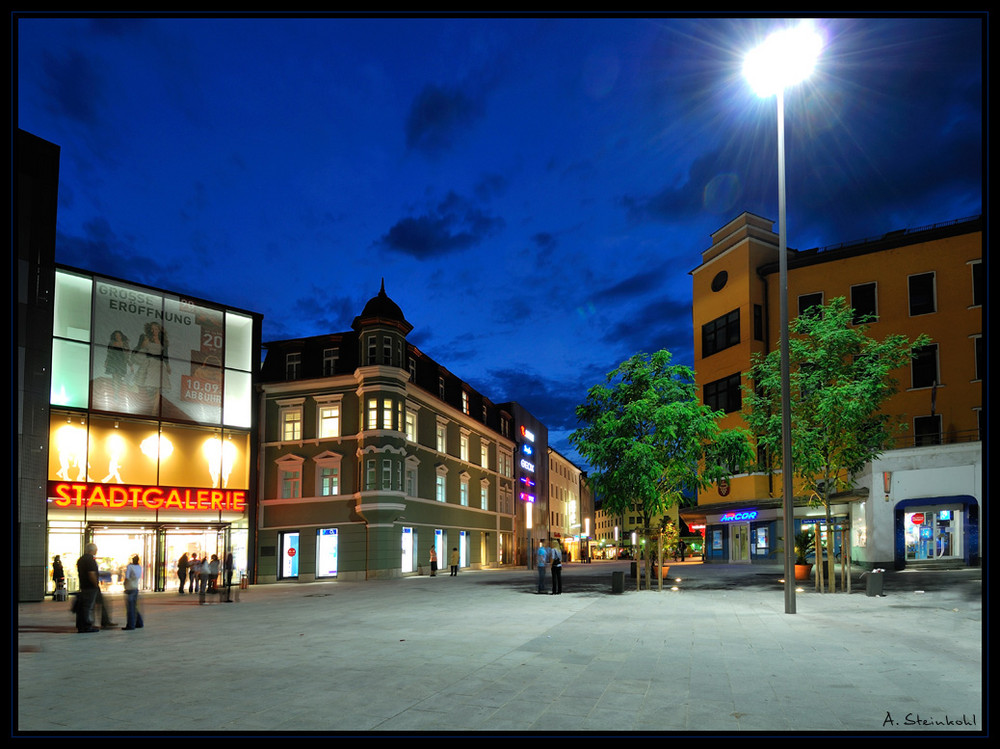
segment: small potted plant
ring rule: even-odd
[[[808,561],[808,555],[814,550],[814,534],[807,530],[801,530],[794,536],[795,568],[795,580],[800,581],[809,580],[811,573],[813,564]]]

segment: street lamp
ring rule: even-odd
[[[746,56],[743,72],[751,86],[760,97],[775,95],[777,104],[778,165],[780,324],[780,364],[783,455],[782,459],[783,487],[785,613],[795,614],[794,569],[794,519],[793,515],[789,351],[788,336],[789,332],[785,208],[784,105],[784,89],[805,79],[811,73],[822,46],[822,38],[809,23],[804,23],[771,34],[762,44]]]

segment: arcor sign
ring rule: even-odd
[[[49,494],[55,506],[63,508],[81,508],[168,510],[195,512],[244,512],[246,508],[246,490],[209,489],[124,485],[108,485],[96,483],[49,482]]]

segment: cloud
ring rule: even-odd
[[[505,226],[504,219],[488,215],[474,203],[450,191],[440,203],[422,215],[402,218],[375,244],[386,249],[408,255],[423,260],[466,250],[499,233]]]
[[[415,98],[411,106],[405,127],[407,147],[430,156],[436,156],[451,148],[461,132],[483,117],[484,108],[481,102],[472,99],[461,91],[428,84]]]
[[[85,124],[92,124],[96,119],[96,112],[103,98],[104,85],[103,80],[88,57],[76,50],[71,50],[62,58],[48,52],[44,53],[42,67],[45,78],[43,88],[48,95],[47,109],[57,116],[64,116],[74,121]]]
[[[57,262],[64,264],[116,277],[131,279],[137,282],[161,288],[170,287],[183,265],[176,260],[166,263],[158,262],[154,257],[135,253],[135,242],[121,237],[114,231],[108,221],[102,218],[94,218],[83,225],[84,234],[75,236],[62,232],[57,232],[56,247]]]

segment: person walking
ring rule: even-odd
[[[550,546],[550,561],[552,584],[552,595],[561,594],[562,590],[561,577],[562,556],[558,540],[552,539]]]
[[[430,549],[429,555],[430,569],[430,576],[436,576],[437,567],[438,563],[436,551],[433,545]]]
[[[457,547],[453,547],[450,557],[451,576],[457,576],[458,571],[460,562],[460,556]]]
[[[536,564],[538,572],[537,594],[544,593],[545,577],[545,570],[548,560],[548,553],[543,540],[539,540],[539,545],[536,554]]]
[[[187,553],[185,552],[180,557],[177,564],[177,574],[179,581],[179,594],[184,595],[184,587],[187,580],[189,567],[189,561]]]
[[[93,615],[94,606],[99,592],[98,566],[95,557],[97,546],[93,542],[85,545],[85,553],[77,560],[77,566],[80,589],[77,595],[75,608],[77,629],[79,633],[89,633],[101,631],[98,627],[94,626]]]
[[[130,564],[126,567],[124,579],[124,588],[126,600],[126,626],[122,627],[123,630],[133,630],[144,627],[143,618],[139,612],[137,604],[142,573],[142,568],[140,564],[138,555],[133,555]]]

